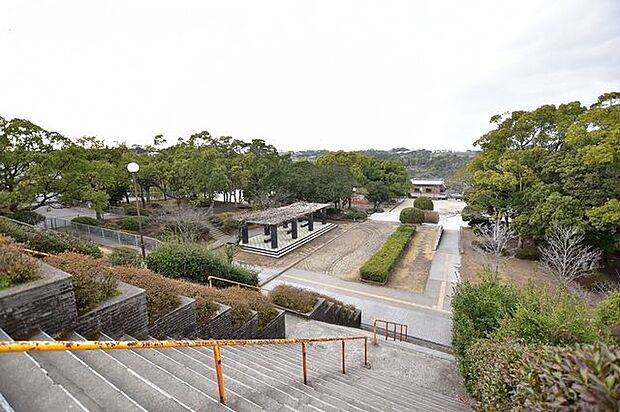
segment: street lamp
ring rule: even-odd
[[[137,173],[139,170],[139,166],[136,162],[131,162],[127,164],[127,169],[130,174],[131,172],[136,202],[136,207],[137,215],[139,230],[141,250],[143,259],[146,259],[145,252],[144,241],[143,236],[141,219],[138,193],[137,182]]]

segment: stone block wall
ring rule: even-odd
[[[278,315],[267,324],[264,328],[259,337],[262,339],[280,339],[286,337],[285,320],[285,311],[277,309]]]
[[[199,324],[196,337],[200,339],[225,339],[229,338],[232,331],[232,318],[231,309],[228,305],[219,304],[219,308],[209,321],[202,325]]]
[[[192,338],[196,335],[198,327],[196,316],[196,300],[183,296],[179,296],[181,302],[178,307],[149,325],[149,335],[159,339],[164,339],[168,337],[177,338]]]
[[[319,302],[312,312],[307,315],[310,319],[312,319],[324,322],[345,326],[360,328],[361,326],[361,312],[359,309],[351,310],[342,306],[326,301],[322,298],[322,302]]]
[[[46,331],[52,335],[56,335],[63,331],[70,329],[77,317],[77,312],[72,283],[70,275],[53,267],[41,262],[40,267],[41,279],[19,285],[0,291],[0,328],[15,338],[27,338],[32,331],[39,328]]]
[[[252,339],[258,337],[258,314],[256,311],[252,311],[252,314],[250,318],[236,330],[232,332],[230,338],[233,339]]]
[[[146,296],[144,290],[122,282],[118,282],[118,287],[120,294],[102,303],[92,310],[78,318],[74,328],[76,332],[87,335],[99,332],[102,332],[115,339],[120,338],[123,334],[127,334],[137,338],[142,338],[148,336],[148,314]]]

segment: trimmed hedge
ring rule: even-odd
[[[196,243],[177,243],[169,242],[161,245],[147,256],[146,263],[148,268],[167,277],[174,278],[184,278],[197,281],[206,282],[209,275],[227,279],[250,285],[258,285],[258,274],[246,268],[235,264],[229,264],[223,256]]]
[[[440,217],[439,212],[433,211],[423,211],[423,215],[424,223],[429,223],[438,224],[439,222]]]
[[[318,301],[318,297],[315,294],[304,289],[294,287],[286,285],[278,285],[269,293],[269,297],[274,304],[302,313],[306,313],[312,310]]]
[[[416,208],[409,207],[401,210],[399,217],[400,222],[404,224],[419,224],[424,223],[424,211]]]
[[[45,221],[45,217],[33,211],[23,210],[14,213],[7,217],[32,225],[36,225],[41,222]]]
[[[101,257],[102,253],[98,246],[94,243],[90,241],[81,239],[65,233],[48,230],[39,230],[29,227],[19,225],[4,219],[0,218],[0,233],[12,237],[16,241],[24,244],[31,249],[46,253],[55,254],[71,251],[97,257]]]
[[[39,278],[39,268],[35,260],[21,251],[18,245],[14,243],[13,239],[8,237],[0,236],[0,290],[6,288],[31,281]]]
[[[111,265],[116,266],[124,265],[128,266],[141,267],[143,262],[140,252],[130,247],[119,247],[113,249],[111,254],[107,258]]]
[[[87,216],[78,216],[71,219],[71,222],[88,225],[95,226],[104,226],[104,222],[98,219]]]
[[[121,229],[129,231],[138,231],[140,227],[140,222],[143,228],[145,226],[151,221],[148,217],[141,216],[139,219],[137,216],[128,216],[130,217],[125,217],[116,222]]]
[[[382,283],[386,282],[392,269],[409,243],[415,232],[415,227],[408,225],[402,225],[392,234],[391,234],[383,245],[360,269],[360,274],[362,279]]]
[[[431,211],[434,210],[433,202],[432,201],[429,197],[422,196],[417,198],[414,201],[414,207],[423,210]]]

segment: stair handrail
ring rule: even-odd
[[[403,335],[406,341],[408,334],[408,325],[386,320],[379,319],[375,319],[373,322],[373,343],[376,347],[377,343],[377,323],[385,323],[385,340],[388,340],[389,330],[389,326],[392,325],[394,326],[393,331],[393,340],[396,341],[398,335],[400,341],[403,341]],[[396,330],[397,326],[400,328],[398,334]],[[404,329],[404,335],[402,334]]]
[[[220,347],[225,346],[277,345],[294,344],[301,344],[302,362],[302,376],[304,385],[308,385],[307,370],[307,345],[312,343],[341,341],[342,352],[341,357],[341,373],[346,374],[345,357],[345,341],[364,340],[364,366],[368,369],[368,338],[364,336],[340,336],[338,337],[301,338],[271,339],[227,340],[184,340],[128,341],[0,341],[0,353],[43,351],[115,350],[140,349],[154,349],[188,347],[213,347],[214,359],[220,401],[223,405],[227,405],[227,399],[224,381]]]

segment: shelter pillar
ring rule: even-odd
[[[278,238],[277,225],[270,225],[271,244],[271,248],[274,249],[278,248]]]
[[[327,208],[323,208],[322,210],[321,208],[321,221],[324,226],[327,222]]]
[[[297,239],[298,237],[298,221],[299,220],[295,219],[291,221],[291,233],[292,239]]]
[[[249,240],[248,226],[244,223],[241,228],[241,239],[243,244],[248,244]]]
[[[314,229],[314,222],[313,213],[309,213],[307,216],[308,224],[308,231],[313,231]]]
[[[268,235],[270,234],[270,230],[269,225],[264,225],[264,235]]]

